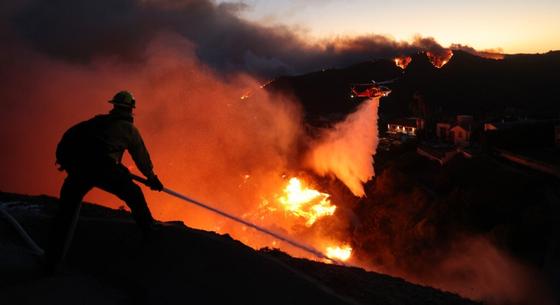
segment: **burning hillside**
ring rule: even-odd
[[[437,68],[441,68],[446,64],[447,64],[453,55],[453,51],[449,49],[445,49],[438,52],[430,51],[426,51],[425,53],[426,55],[429,59],[433,66]]]
[[[412,57],[410,56],[400,56],[394,58],[395,65],[404,70],[405,70],[412,60]]]

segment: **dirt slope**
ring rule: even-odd
[[[0,219],[0,298],[2,304],[239,304],[475,304],[455,295],[408,283],[403,280],[354,268],[329,265],[291,257],[278,251],[264,250],[256,251],[227,236],[189,228],[180,223],[167,223],[151,242],[143,243],[138,230],[126,212],[108,209],[87,203],[83,208],[74,243],[69,254],[67,266],[61,276],[43,277],[37,257],[31,253],[14,230],[4,219]],[[34,197],[0,192],[0,205],[19,221],[40,246],[45,244],[51,217],[58,200],[43,196]]]

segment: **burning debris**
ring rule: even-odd
[[[350,245],[344,244],[341,246],[330,246],[326,248],[326,254],[329,258],[336,259],[342,261],[347,261],[351,256],[352,252],[352,248]]]
[[[271,196],[272,200],[268,199],[262,199],[258,207],[257,211],[248,213],[244,215],[245,218],[258,220],[265,225],[273,223],[283,231],[290,232],[290,235],[297,235],[313,248],[325,254],[321,257],[331,259],[337,261],[346,261],[350,259],[352,250],[351,246],[347,243],[339,241],[331,236],[328,236],[320,230],[315,230],[320,220],[333,216],[338,207],[331,202],[331,195],[317,190],[310,187],[308,183],[299,177],[291,177],[284,186],[280,195],[275,195]],[[272,241],[269,246],[284,248],[276,241]],[[322,228],[328,231],[335,229],[328,226]],[[312,260],[318,258],[301,253]],[[332,260],[326,260],[320,259],[328,263],[332,263]],[[309,238],[310,234],[315,237]]]
[[[425,53],[434,67],[438,68],[442,68],[445,64],[447,64],[453,55],[453,51],[449,49],[445,49],[445,50],[435,53],[437,52],[426,51]]]
[[[320,192],[303,186],[301,180],[293,176],[289,181],[288,185],[284,189],[284,194],[277,199],[284,209],[286,211],[298,217],[305,219],[305,225],[309,227],[314,224],[317,220],[325,216],[329,216],[333,215],[336,209],[336,206],[332,205],[329,198],[329,194]]]

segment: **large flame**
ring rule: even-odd
[[[442,68],[445,64],[447,64],[453,55],[453,54],[452,50],[448,49],[447,49],[437,53],[434,52],[426,51],[426,55],[434,66],[438,68]]]
[[[344,244],[340,246],[330,246],[326,248],[326,254],[329,258],[338,260],[342,261],[346,261],[351,257],[352,251],[352,247],[346,244]]]
[[[404,70],[409,65],[412,60],[412,57],[408,56],[399,56],[394,58],[395,65],[399,67]]]
[[[336,209],[336,206],[332,205],[329,199],[330,195],[313,189],[308,188],[303,185],[299,178],[294,177],[289,180],[288,185],[284,188],[283,195],[278,198],[278,202],[281,203],[284,209],[292,214],[306,219],[305,226],[311,226],[321,217],[333,215]]]

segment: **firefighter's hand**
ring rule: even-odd
[[[162,191],[164,188],[163,184],[161,182],[157,176],[158,175],[154,175],[154,176],[148,179],[147,183],[151,190]]]

